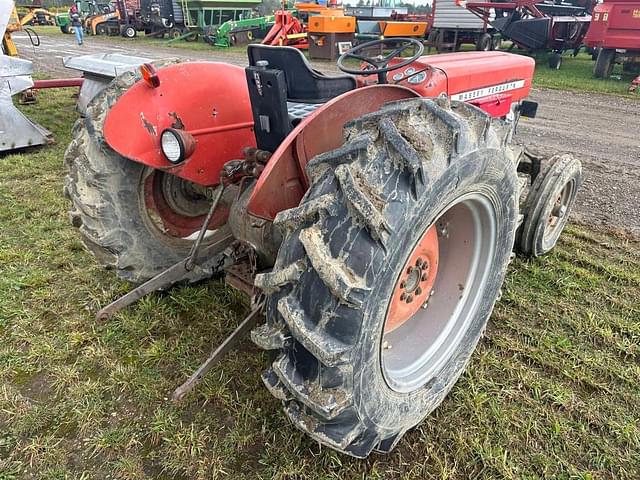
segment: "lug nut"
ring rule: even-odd
[[[420,295],[422,293],[422,289],[419,287],[417,287],[415,291],[416,296],[417,295]]]
[[[413,301],[413,297],[410,293],[409,295],[407,295],[406,299],[406,303],[411,303]]]
[[[413,270],[413,267],[408,267],[407,272],[407,274],[411,274]]]
[[[407,295],[404,291],[400,296],[400,300],[403,301],[407,298]]]
[[[419,267],[423,264],[423,261],[421,257],[417,257],[419,258],[416,261],[416,266]]]
[[[426,262],[424,263],[420,266],[421,270],[426,270],[428,268],[428,264]]]
[[[400,286],[400,288],[404,289],[406,286],[406,281],[402,280],[404,281],[401,281]]]
[[[428,275],[425,273],[423,273],[421,277],[421,281],[426,281],[428,279]]]

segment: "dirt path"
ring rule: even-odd
[[[537,119],[521,121],[516,137],[517,141],[543,151],[570,151],[583,161],[585,181],[578,197],[574,218],[589,224],[627,231],[640,235],[640,102],[620,97],[542,89],[535,89],[530,97],[540,104]],[[15,39],[22,56],[33,61],[35,72],[62,77],[74,76],[78,73],[62,67],[62,57],[83,54],[117,52],[152,58],[174,57],[223,61],[244,66],[247,62],[244,54],[216,49],[201,51],[185,50],[133,40],[109,38],[90,38],[79,48],[71,35],[57,35],[41,36],[41,46],[35,49],[30,46],[26,37],[16,34]],[[335,66],[326,62],[316,62],[314,67],[326,72],[336,72]]]

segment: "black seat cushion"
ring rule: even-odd
[[[313,69],[300,50],[292,47],[280,46],[272,46],[256,44],[249,44],[248,49],[249,64],[254,67],[259,60],[266,60],[269,64],[267,68],[280,70],[285,73],[287,89],[287,99],[294,102],[311,103],[323,103],[346,92],[356,88],[356,82],[354,77],[348,75],[334,76],[327,76]]]

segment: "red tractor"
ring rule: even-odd
[[[78,120],[65,160],[69,170],[64,190],[73,203],[70,214],[88,249],[121,278],[142,284],[98,313],[104,319],[149,292],[180,282],[224,273],[227,282],[252,297],[253,311],[173,397],[180,399],[243,332],[251,330],[252,341],[275,355],[261,378],[296,426],[330,448],[358,457],[391,450],[406,431],[417,425],[442,401],[462,373],[486,327],[514,249],[534,257],[552,250],[567,220],[582,178],[580,162],[566,153],[543,159],[510,143],[520,116],[534,116],[537,104],[527,101],[534,69],[533,59],[502,52],[474,52],[424,56],[421,41],[395,38],[364,43],[341,55],[337,66],[348,75],[326,76],[312,68],[297,48],[249,45],[249,67],[211,62],[144,64],[139,71],[121,74],[89,104],[86,117]]]
[[[631,71],[640,67],[640,0],[605,0],[604,3],[598,4],[594,9],[591,25],[585,38],[585,45],[598,50],[594,72],[594,76],[600,78],[608,78],[611,74],[616,63],[622,63],[625,70]]]

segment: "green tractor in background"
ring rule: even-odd
[[[62,33],[69,34],[74,34],[74,29],[71,23],[70,15],[68,11],[62,13],[56,14],[54,18],[55,22],[55,25],[59,27]],[[82,18],[83,18],[92,13],[93,9],[93,2],[90,0],[77,0],[73,3],[75,3]]]

